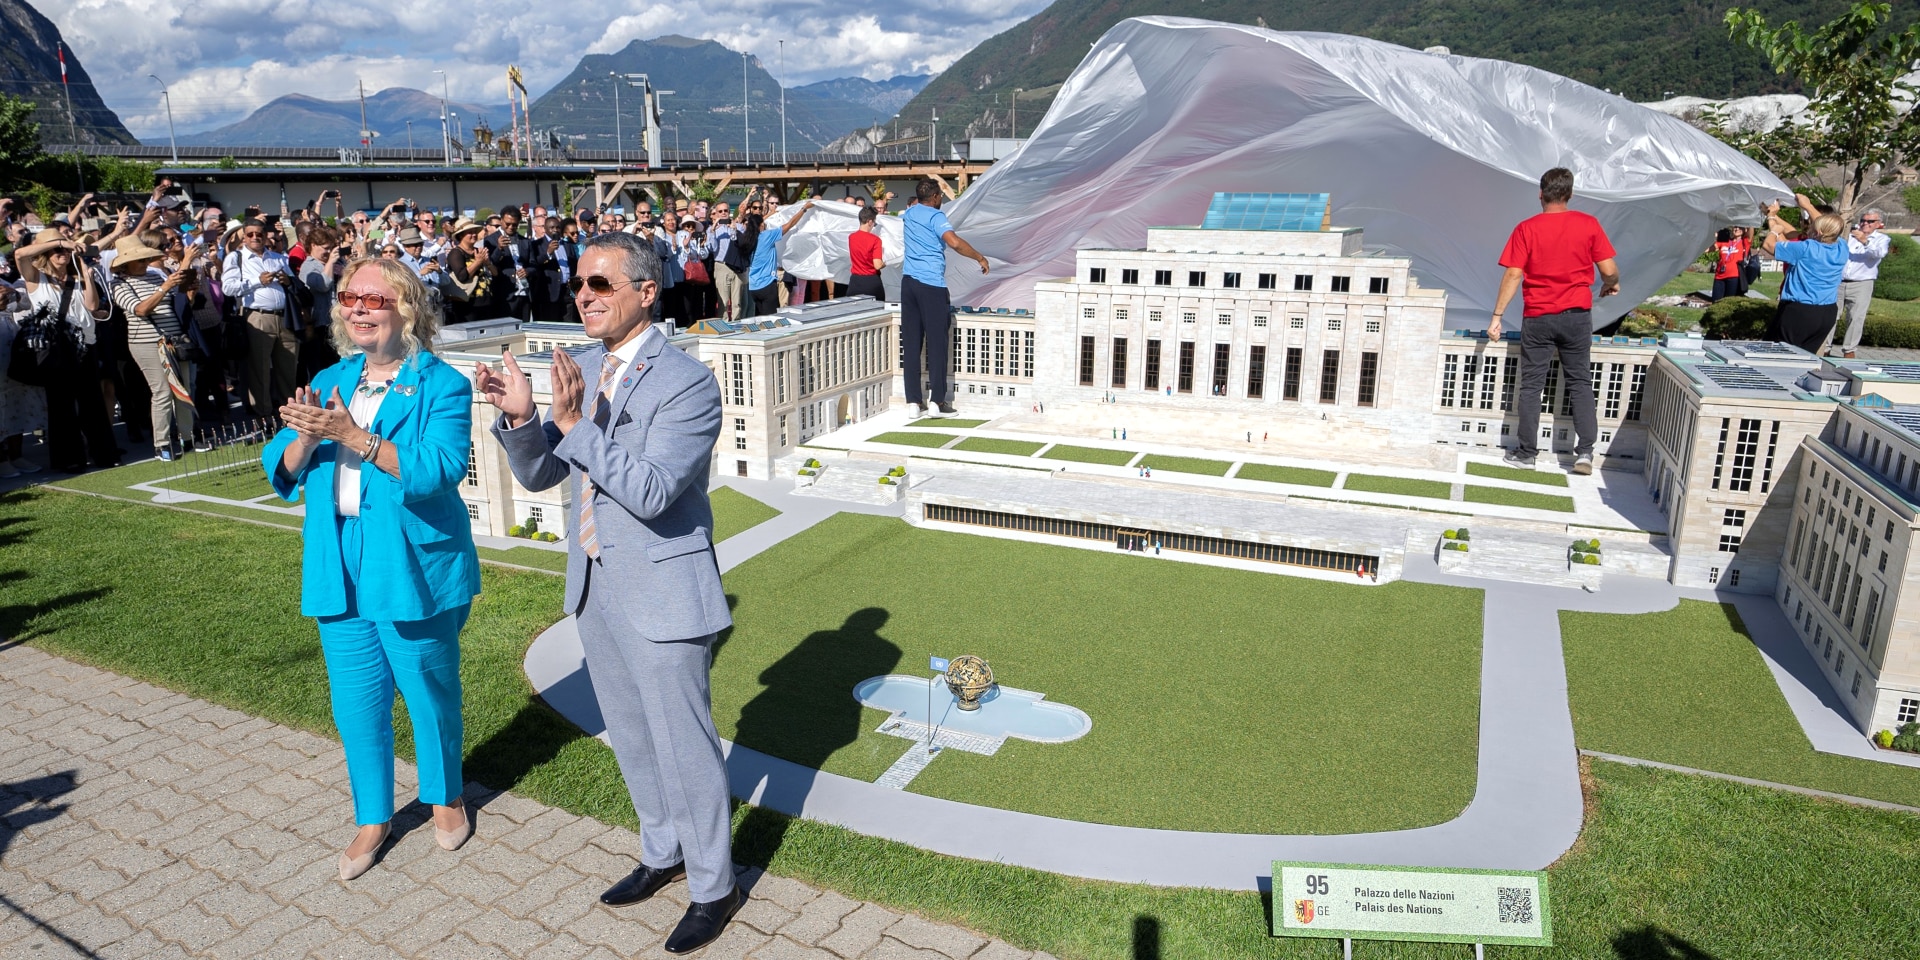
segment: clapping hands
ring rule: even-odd
[[[280,416],[284,423],[295,430],[307,445],[315,445],[324,439],[345,443],[364,439],[365,433],[353,420],[336,386],[323,404],[317,391],[307,387],[299,387],[289,401],[280,408]]]
[[[509,350],[502,354],[501,371],[497,371],[489,364],[479,364],[476,368],[476,385],[486,400],[507,416],[509,428],[516,428],[533,419],[536,413],[531,384]]]

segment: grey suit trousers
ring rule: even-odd
[[[724,899],[734,888],[728,783],[720,741],[711,719],[710,672],[714,635],[659,643],[633,634],[617,604],[646,601],[599,589],[592,581],[597,565],[590,562],[585,599],[575,617],[592,685],[642,829],[643,865],[665,868],[685,859],[691,898],[698,903]]]

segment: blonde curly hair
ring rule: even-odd
[[[399,301],[393,306],[403,321],[401,336],[406,360],[421,352],[432,353],[432,341],[441,325],[440,313],[425,285],[411,269],[398,261],[379,258],[360,258],[349,262],[335,290],[343,289],[361,269],[369,268],[378,270],[391,288],[399,293]],[[351,339],[346,325],[352,313],[335,298],[332,306],[330,338],[336,353],[343,358],[364,352]]]

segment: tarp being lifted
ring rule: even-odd
[[[1032,308],[1035,281],[1073,275],[1075,249],[1144,247],[1147,226],[1199,225],[1214,192],[1328,192],[1334,225],[1364,228],[1366,248],[1409,258],[1423,285],[1449,290],[1448,327],[1478,327],[1486,324],[1502,273],[1497,258],[1514,224],[1538,212],[1537,183],[1544,170],[1563,165],[1575,172],[1575,208],[1599,217],[1618,251],[1623,293],[1596,303],[1595,326],[1613,321],[1698,257],[1721,225],[1760,222],[1759,203],[1792,192],[1765,168],[1684,122],[1552,73],[1508,62],[1431,54],[1347,35],[1284,32],[1187,18],[1147,17],[1125,20],[1106,33],[1063,86],[1043,121],[1017,154],[996,164],[947,210],[957,231],[990,259],[992,274],[982,278],[972,263],[950,256],[947,276],[956,305]]]

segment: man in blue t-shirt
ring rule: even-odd
[[[950,394],[951,303],[945,281],[945,251],[948,247],[979,264],[982,275],[988,273],[989,261],[953,230],[947,216],[940,211],[944,198],[938,182],[925,178],[916,186],[917,203],[902,213],[905,255],[900,295],[902,344],[904,352],[904,391],[911,413],[921,418],[929,415],[923,387],[921,356],[924,345],[929,392],[940,416],[952,416],[956,412]]]
[[[812,208],[814,201],[809,200],[784,224],[762,226],[758,234],[747,277],[752,316],[770,316],[779,309],[778,290],[779,259],[778,245],[783,233],[794,229]]]

